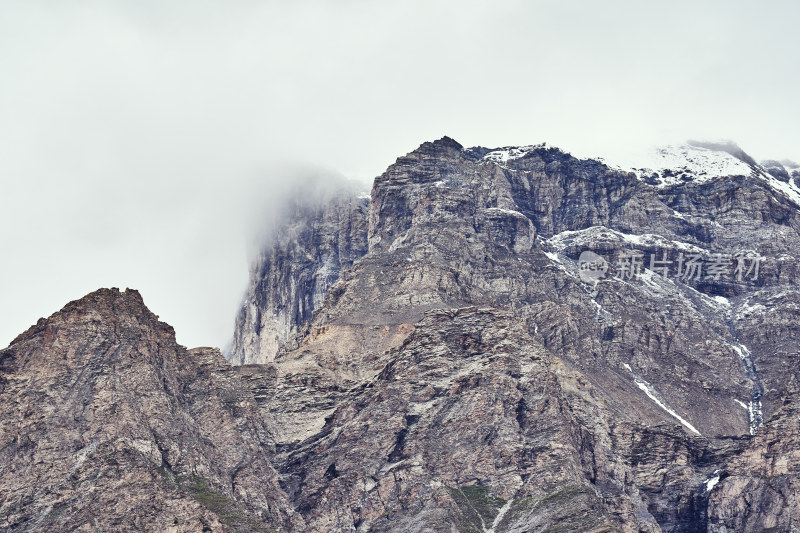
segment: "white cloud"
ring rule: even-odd
[[[150,307],[175,326],[184,344],[224,344],[231,331],[234,314],[245,283],[248,236],[260,230],[253,223],[296,173],[276,170],[275,161],[293,161],[326,168],[367,183],[398,157],[423,142],[447,134],[468,145],[528,144],[546,141],[582,155],[624,152],[649,144],[701,137],[732,138],[758,158],[799,158],[797,49],[796,4],[787,1],[761,5],[745,2],[676,3],[515,1],[345,1],[65,2],[0,0],[0,296],[0,345],[42,316],[99,286],[139,287]]]

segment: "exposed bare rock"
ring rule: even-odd
[[[516,532],[575,531],[673,532],[796,531],[798,443],[800,194],[797,165],[770,161],[761,165],[733,143],[701,143],[661,150],[652,168],[621,169],[599,160],[581,160],[548,145],[468,149],[445,137],[401,157],[376,179],[369,198],[344,190],[310,201],[296,200],[253,267],[248,292],[237,319],[230,367],[213,348],[186,350],[175,343],[173,331],[145,309],[137,293],[99,290],[33,327],[0,354],[0,527],[13,531],[64,530],[261,530],[332,532]]]
[[[528,531],[559,523],[568,530],[618,528],[624,531],[660,531],[656,521],[647,511],[646,500],[632,481],[636,473],[624,456],[615,453],[612,433],[622,426],[629,435],[635,433],[635,423],[626,422],[623,413],[608,413],[602,396],[585,377],[551,356],[511,313],[489,309],[466,308],[449,311],[430,311],[400,348],[391,352],[389,363],[376,379],[340,403],[318,436],[289,453],[281,467],[289,494],[309,521],[309,531],[343,531],[355,526],[358,531],[418,531],[421,523],[430,531],[485,531],[497,518],[496,531]],[[692,446],[690,437],[667,431],[669,445]],[[632,441],[621,445],[632,453]],[[700,479],[687,465],[688,475]]]
[[[794,396],[785,400],[783,405],[756,436],[748,447],[713,475],[706,483],[709,493],[709,531],[722,533],[737,532],[749,533],[762,532],[790,533],[800,529],[800,500],[797,493],[800,488],[800,401]]]
[[[708,525],[706,480],[736,455],[797,384],[795,306],[800,194],[735,146],[696,145],[666,158],[695,158],[675,170],[625,171],[543,146],[465,149],[450,138],[424,144],[400,159],[375,180],[369,206],[366,253],[343,270],[312,317],[277,352],[267,368],[243,367],[238,371],[259,395],[261,410],[279,434],[277,463],[288,495],[313,530],[489,530],[504,501],[511,501],[493,531],[542,531],[561,522],[576,530],[608,527],[625,530],[704,531]],[[758,276],[661,276],[644,262],[638,277],[608,275],[594,284],[580,278],[579,255],[587,250],[606,257],[613,271],[620,250],[674,259],[680,254],[707,257],[745,250],[765,259]],[[542,401],[532,390],[548,382],[549,407],[528,409]],[[547,449],[535,474],[521,457]],[[496,327],[513,339],[514,350],[498,350]],[[548,507],[549,497],[569,499],[571,516],[562,504]],[[507,402],[524,399],[512,421]],[[479,428],[491,428],[508,438],[486,437]],[[488,407],[486,396],[499,398],[498,410]],[[492,467],[481,464],[483,453],[491,457]],[[526,427],[545,431],[539,440]]]
[[[235,364],[265,363],[271,361],[278,352],[311,318],[313,311],[319,308],[326,293],[339,278],[340,273],[366,252],[366,213],[368,198],[346,187],[312,200],[300,197],[291,198],[291,204],[279,226],[271,235],[271,241],[251,267],[250,282],[246,298],[236,319],[236,327],[229,359]]]
[[[0,530],[9,531],[199,531],[204,528],[221,531],[257,531],[282,530],[299,525],[279,487],[269,458],[274,448],[272,436],[260,417],[252,395],[244,389],[218,350],[205,348],[188,351],[176,344],[172,328],[161,322],[144,305],[138,292],[102,289],[68,305],[49,319],[42,319],[0,353],[0,465]]]

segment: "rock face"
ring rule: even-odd
[[[466,148],[445,137],[402,157],[374,182],[364,233],[368,250],[342,270],[312,315],[297,323],[292,340],[269,352],[269,365],[237,367],[279,435],[276,463],[288,495],[313,531],[451,531],[541,531],[560,523],[565,530],[704,531],[718,527],[716,492],[725,488],[725,469],[746,457],[766,431],[763,425],[797,389],[797,267],[800,191],[790,168],[773,161],[761,166],[735,145],[694,144],[660,151],[651,168],[621,169],[595,160],[580,160],[547,145],[496,149]],[[606,260],[607,276],[587,280],[579,259],[584,251]],[[775,527],[788,527],[789,503],[780,509]],[[244,361],[266,360],[258,352],[245,352]]]
[[[314,202],[294,197],[278,231],[274,232],[271,246],[265,249],[252,267],[247,296],[237,317],[235,333],[229,359],[234,364],[263,363],[270,362],[278,351],[297,333],[298,328],[309,321],[314,310],[319,308],[326,293],[339,278],[340,273],[366,252],[367,212],[368,198],[343,188]]]
[[[202,348],[188,351],[176,344],[173,330],[145,308],[138,292],[103,289],[72,303],[48,319],[41,320],[0,353],[0,529],[7,531],[195,531],[207,530],[256,531],[286,530],[302,526],[278,485],[278,479],[270,461],[274,448],[273,437],[261,418],[251,393],[243,388],[217,349]]]
[[[251,271],[250,286],[237,321],[230,367],[211,349],[184,350],[132,292],[99,291],[28,330],[0,355],[1,442],[0,527],[16,531],[94,529],[128,529],[235,530],[486,533],[564,531],[684,532],[797,531],[799,333],[800,176],[795,165],[771,160],[760,164],[735,145],[695,143],[659,151],[648,165],[630,170],[576,157],[545,145],[495,149],[469,148],[445,137],[401,157],[376,179],[369,198],[344,190],[317,201],[295,201]]]
[[[730,532],[797,531],[800,527],[800,501],[798,497],[800,465],[800,403],[797,396],[784,399],[784,404],[766,424],[745,450],[733,459],[711,479],[717,484],[709,499],[709,532]]]

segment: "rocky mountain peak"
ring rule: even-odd
[[[101,288],[77,300],[70,302],[58,312],[46,319],[41,317],[35,325],[12,341],[13,344],[39,331],[43,326],[80,321],[89,316],[97,316],[101,322],[117,322],[121,316],[139,317],[145,320],[153,320],[157,321],[158,317],[150,312],[145,305],[140,293],[132,288],[121,291],[117,288]]]
[[[431,142],[423,142],[413,153],[421,152],[422,153],[445,155],[457,153],[463,150],[463,146],[455,140],[447,136],[443,136],[442,138]]]
[[[495,380],[503,346],[531,346],[532,353],[512,355],[526,370],[510,370],[504,391],[525,390],[527,376],[555,385],[547,394],[577,414],[568,419],[558,415],[564,434],[586,434],[593,444],[576,444],[570,453],[591,473],[570,478],[579,493],[588,478],[592,491],[637,492],[649,502],[645,511],[632,504],[621,522],[600,511],[593,520],[626,530],[701,531],[715,520],[707,482],[781,408],[784,397],[796,389],[799,379],[790,362],[797,356],[792,308],[800,273],[793,262],[800,250],[799,190],[793,180],[783,181],[733,143],[690,143],[657,151],[646,167],[623,168],[592,159],[580,159],[545,144],[503,148],[464,147],[450,138],[425,143],[387,168],[374,182],[370,200],[359,207],[356,223],[342,226],[325,209],[301,226],[349,236],[343,242],[360,243],[351,263],[340,263],[324,295],[295,292],[290,301],[313,301],[311,313],[278,320],[290,335],[270,337],[268,371],[239,370],[258,395],[264,416],[278,423],[278,446],[290,496],[308,510],[305,517],[320,530],[351,527],[348,519],[333,521],[325,505],[349,505],[358,497],[346,488],[365,476],[375,481],[375,492],[408,490],[408,507],[420,491],[432,490],[443,506],[403,514],[406,526],[380,520],[393,507],[375,498],[358,516],[363,530],[413,530],[413,516],[462,516],[448,523],[486,529],[497,519],[496,531],[515,530],[530,510],[511,506],[506,515],[470,516],[470,490],[439,494],[434,487],[481,487],[487,497],[517,501],[551,497],[528,485],[523,465],[508,466],[520,475],[518,482],[486,470],[460,477],[456,471],[437,466],[420,477],[413,473],[432,464],[425,449],[449,456],[471,448],[464,443],[447,448],[457,437],[435,429],[443,419],[460,426],[471,416],[491,427],[505,427],[502,418],[485,419],[485,400],[451,400],[449,391],[486,391]],[[276,273],[296,269],[296,259],[277,251],[254,272],[247,307],[251,316],[285,317],[283,298],[260,306],[288,287]],[[616,447],[609,454],[623,461],[600,465],[582,454],[622,429],[636,441],[659,451],[645,457],[642,447]],[[536,397],[525,397],[505,435],[524,449],[536,440],[524,430]],[[239,362],[262,362],[257,331],[237,328],[244,340]],[[687,468],[669,489],[648,473],[657,461]],[[719,275],[705,270],[687,275],[684,262],[692,255],[708,269],[714,257],[730,258]],[[307,241],[306,256],[319,257],[302,267],[312,273],[323,267],[331,251]],[[605,268],[595,282],[582,274],[584,252],[604,262]],[[623,252],[641,258],[637,271],[625,274]],[[632,485],[608,490],[613,479],[635,479]],[[735,254],[749,258],[746,270],[736,271]],[[678,449],[686,451],[684,458],[663,459]],[[388,481],[399,473],[408,485]],[[715,490],[726,490],[722,473]],[[369,439],[359,428],[375,428]],[[347,458],[357,448],[358,463]],[[331,203],[330,213],[343,212]]]
[[[34,368],[38,365],[49,366],[53,361],[41,361],[40,358],[54,358],[59,351],[47,347],[67,346],[79,339],[91,342],[119,344],[128,341],[137,341],[146,337],[153,337],[162,342],[175,344],[175,332],[171,326],[159,320],[146,306],[139,291],[129,289],[122,291],[116,288],[102,288],[68,304],[50,317],[39,319],[36,324],[13,340],[6,352],[7,357],[14,355],[15,365]],[[73,349],[63,361],[70,366],[79,366],[87,364],[85,356],[98,354]],[[105,352],[104,357],[112,357],[114,352]]]
[[[292,203],[253,266],[228,365],[214,348],[184,349],[133,290],[100,289],[39,322],[0,354],[0,462],[11,467],[0,476],[0,529],[15,531],[121,529],[183,531],[517,532],[521,531],[730,532],[790,531],[800,510],[796,502],[800,398],[800,290],[800,187],[784,163],[757,164],[735,145],[688,145],[657,151],[654,166],[624,169],[596,159],[580,159],[548,145],[467,149],[445,136],[399,158],[374,180],[371,198],[348,188]]]
[[[404,156],[398,158],[397,163],[407,159],[412,159],[421,160],[427,158],[460,158],[464,147],[455,140],[447,136],[441,138],[433,141],[427,141],[422,143],[415,149]]]
[[[146,307],[136,290],[101,289],[66,305],[63,309],[33,326],[0,354],[0,462],[3,466],[0,529],[5,531],[122,530],[200,531],[205,528],[251,531],[295,526],[292,510],[279,491],[270,458],[274,451],[270,432],[258,415],[255,400],[233,375],[218,349],[186,350],[175,342],[174,331]]]
[[[785,183],[789,183],[791,179],[800,176],[800,173],[796,172],[795,167],[791,167],[792,163],[788,162],[786,164],[773,160],[763,160],[760,164],[767,172],[775,178]]]

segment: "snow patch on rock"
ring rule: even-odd
[[[696,183],[708,182],[721,177],[740,176],[751,176],[754,171],[750,165],[728,153],[724,151],[699,146],[685,145],[659,147],[648,152],[634,155],[620,164],[608,164],[611,168],[636,174],[640,179],[655,178],[657,187],[662,188],[680,184],[689,181]]]
[[[485,533],[495,533],[496,528],[510,508],[514,500],[511,498],[499,509],[498,513],[489,529],[484,529]]]
[[[695,434],[699,436],[701,434],[696,428],[683,418],[663,401],[661,397],[649,383],[635,374],[629,365],[624,364],[625,368],[633,375],[634,381],[639,388],[655,403],[674,418],[679,421],[682,425]]]
[[[544,147],[546,145],[543,144],[539,145],[532,145],[517,147],[506,147],[494,150],[484,155],[483,160],[490,161],[497,163],[505,163],[511,160],[518,159],[523,157],[535,149]]]
[[[646,247],[667,248],[694,253],[706,253],[704,249],[692,244],[668,239],[658,234],[628,234],[603,226],[593,226],[582,230],[567,230],[554,235],[545,241],[555,249],[562,250],[571,245],[588,247],[600,241],[615,241],[627,245]]]
[[[712,476],[705,481],[705,492],[708,493],[717,485],[720,479],[719,470],[716,470]]]

